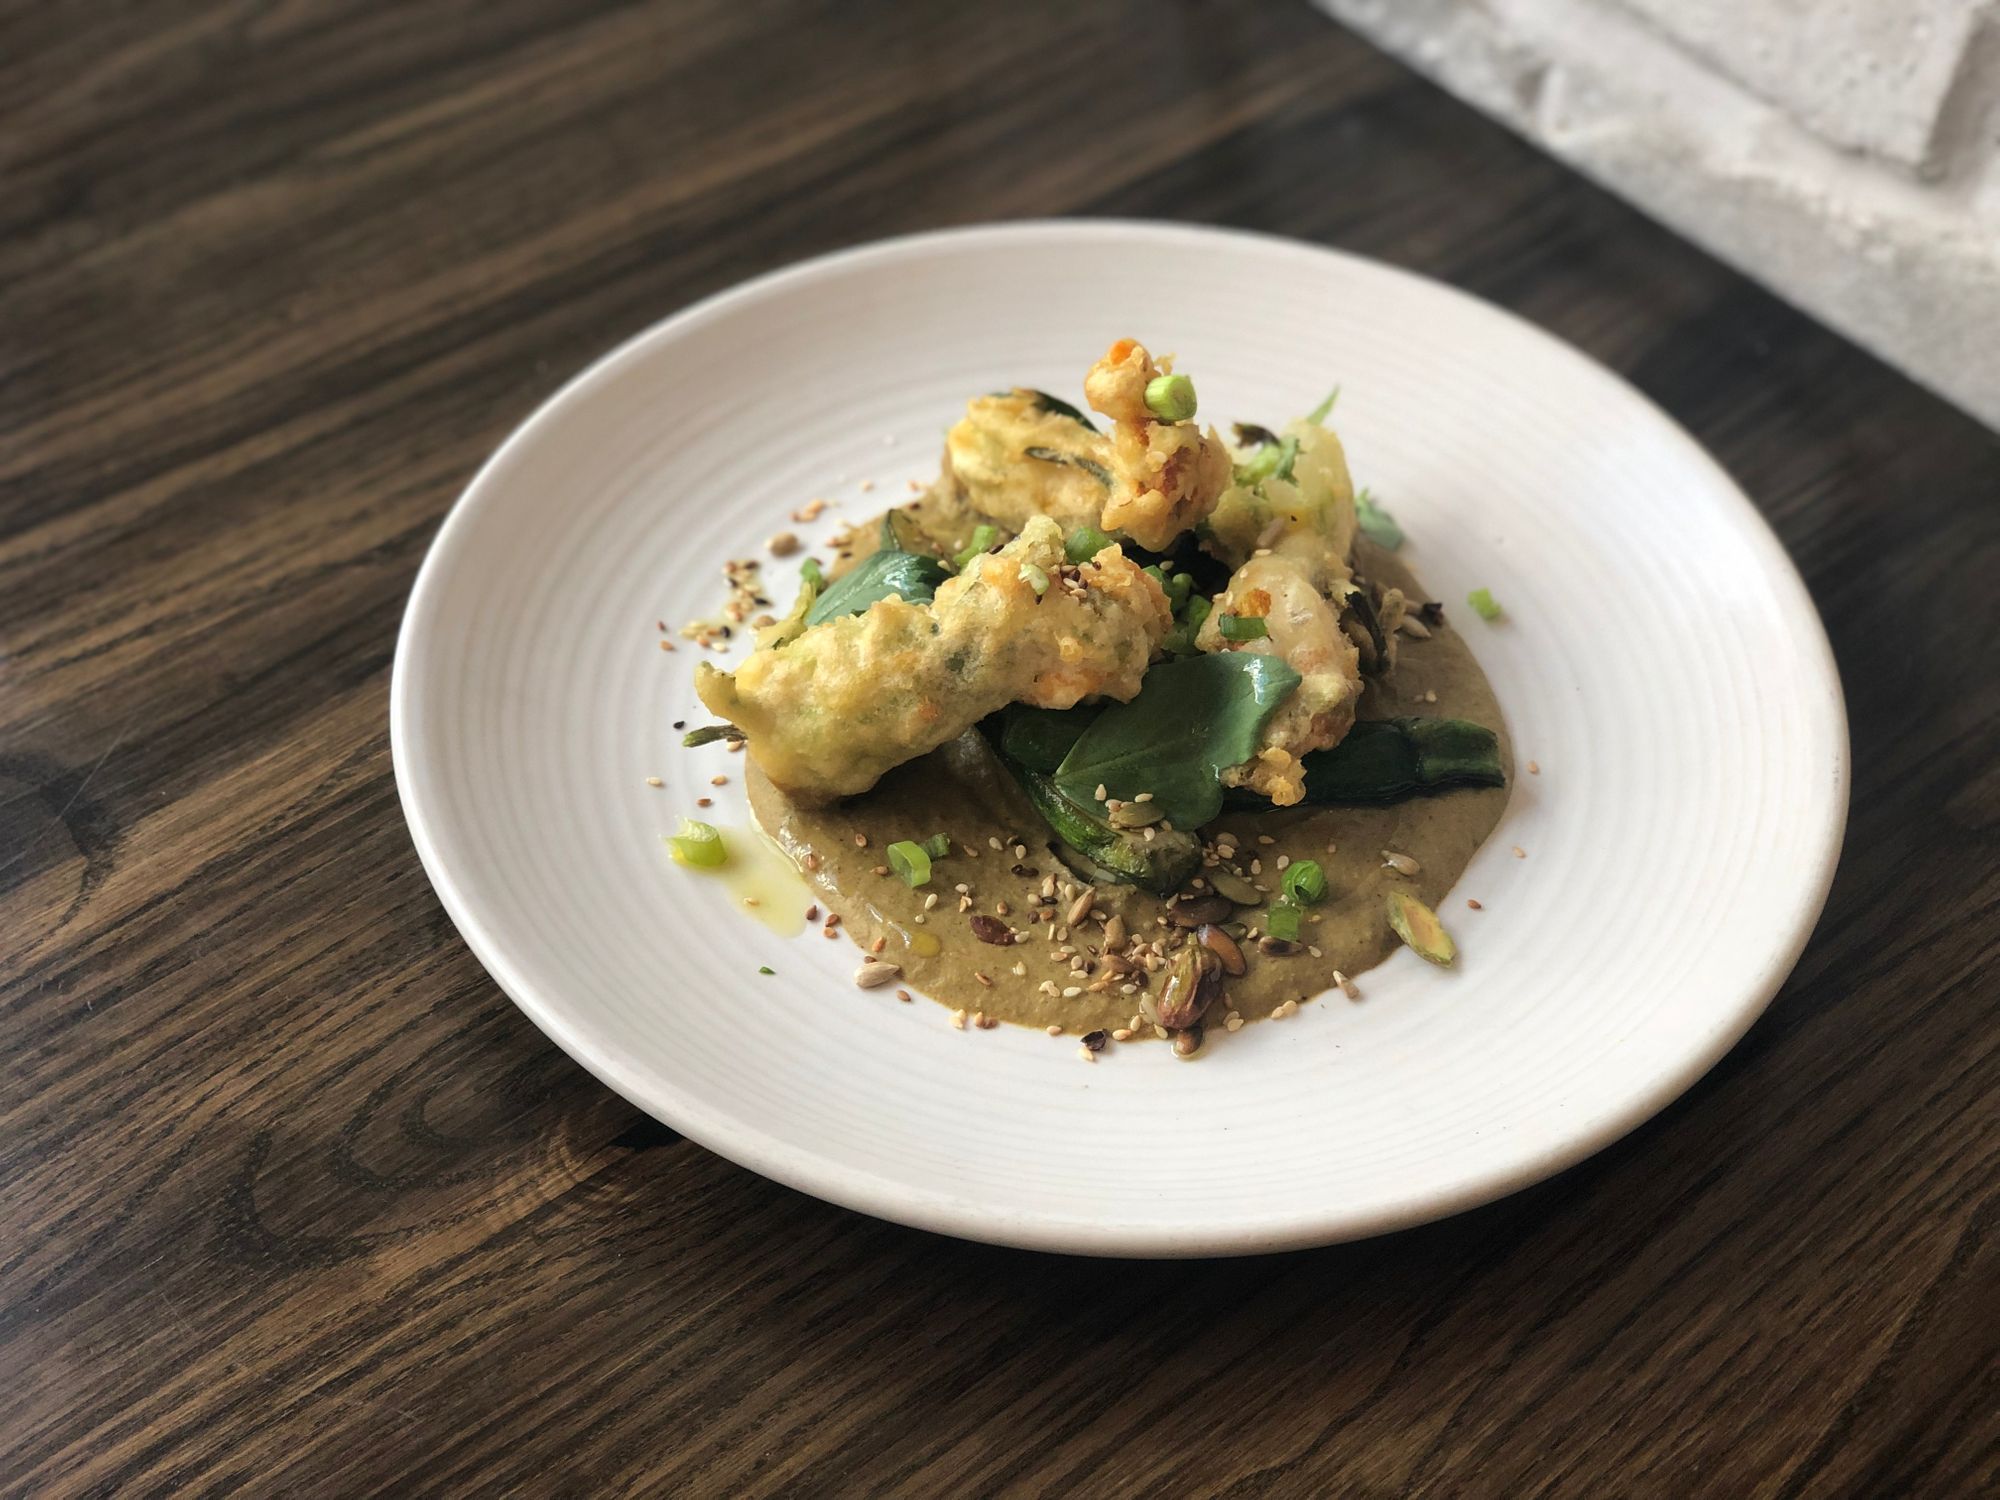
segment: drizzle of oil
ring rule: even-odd
[[[793,937],[805,929],[805,913],[814,897],[794,864],[778,845],[756,829],[717,824],[729,856],[724,865],[710,869],[684,865],[680,868],[724,882],[739,909],[756,919],[779,936]]]

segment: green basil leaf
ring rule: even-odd
[[[938,586],[951,575],[937,559],[900,551],[879,551],[863,559],[851,571],[831,583],[806,613],[805,624],[810,626],[847,615],[864,613],[872,604],[895,593],[908,603],[930,603]]]
[[[1109,796],[1129,801],[1145,791],[1177,829],[1193,830],[1214,819],[1222,804],[1221,772],[1254,756],[1263,725],[1300,682],[1299,674],[1280,658],[1259,653],[1239,652],[1202,655],[1155,665],[1147,674],[1141,691],[1131,702],[1106,707],[1071,747],[1054,777],[1066,797],[1093,806],[1096,786],[1103,785]]]
[[[1014,703],[1002,711],[999,744],[1002,755],[1029,769],[1046,774],[1055,772],[1073,746],[1101,710],[1093,706],[1059,710],[1043,709]]]
[[[1045,391],[1031,390],[1036,406],[1042,410],[1070,418],[1093,432],[1098,430],[1084,413],[1072,404]]]
[[[1334,747],[1304,756],[1304,803],[1311,805],[1388,805],[1464,787],[1500,787],[1506,783],[1495,732],[1469,721],[1440,718],[1401,717],[1360,722]],[[1228,797],[1229,806],[1268,807],[1269,803],[1247,791],[1231,791]]]

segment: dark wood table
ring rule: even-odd
[[[1975,423],[1296,3],[837,4],[109,0],[10,10],[0,44],[0,810],[0,1488],[12,1493],[652,1493],[1968,1496],[2000,1490],[2000,1029],[1995,962],[2000,930],[2000,442]],[[1854,718],[1854,815],[1830,907],[1794,978],[1743,1044],[1662,1117],[1560,1179],[1451,1221],[1368,1243],[1238,1263],[1089,1263],[950,1242],[826,1206],[727,1165],[609,1095],[518,1015],[458,941],[416,864],[390,778],[385,696],[400,607],[439,518],[482,457],[553,388],[609,345],[701,295],[783,262],[897,231],[1023,214],[1161,215],[1280,231],[1409,265],[1518,310],[1637,381],[1718,454],[1781,531],[1830,626]]]

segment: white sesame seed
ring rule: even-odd
[[[1050,1024],[1045,1028],[1046,1034],[1052,1037],[1062,1035],[1064,1028],[1059,1024]]]
[[[1538,775],[1540,769],[1538,763],[1531,759],[1527,764],[1527,769],[1530,775]]]
[[[663,782],[661,778],[656,776],[650,776],[645,779],[645,785],[656,788],[663,786]]]
[[[1078,1055],[1084,1061],[1095,1064],[1097,1060],[1097,1054],[1086,1046],[1079,1046]]]
[[[1064,988],[1061,991],[1062,998],[1069,999],[1073,999],[1079,996],[1083,993],[1081,987],[1072,985]]]
[[[934,909],[938,902],[939,898],[938,893],[934,892],[930,892],[924,897],[923,906],[926,911]]]
[[[1110,1033],[1113,1040],[1123,1042],[1131,1039],[1133,1033],[1130,1029],[1121,1027],[1115,1029]]]
[[[1512,853],[1514,857],[1524,859],[1526,858],[1526,851],[1520,846],[1517,845],[1512,848]]]
[[[950,1017],[950,1024],[956,1029],[964,1030],[967,1018],[967,1012],[962,1008],[952,1010]]]
[[[1276,870],[1283,871],[1290,865],[1291,861],[1289,855],[1280,855],[1276,862]]]

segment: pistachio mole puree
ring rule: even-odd
[[[1054,943],[1072,902],[1060,896],[1065,882],[1079,894],[1089,886],[1052,852],[1053,835],[974,733],[890,772],[871,792],[826,807],[799,808],[747,764],[751,806],[760,825],[803,865],[808,852],[818,858],[804,876],[850,937],[865,949],[882,936],[882,958],[902,967],[900,985],[945,1005],[1027,1026],[1061,1025],[1069,1036],[1127,1026],[1160,987],[1163,974],[1122,975],[1120,983],[1147,981],[1139,994],[1089,990],[1101,975],[1104,930],[1094,915]],[[1384,959],[1399,943],[1386,920],[1385,897],[1392,888],[1410,891],[1434,908],[1462,947],[1477,944],[1476,913],[1444,900],[1503,812],[1509,789],[1459,789],[1386,807],[1310,807],[1226,812],[1204,831],[1210,841],[1226,829],[1238,845],[1236,864],[1253,883],[1279,891],[1279,857],[1317,860],[1327,876],[1328,898],[1305,913],[1296,955],[1267,955],[1245,938],[1246,974],[1225,980],[1225,993],[1205,1018],[1211,1041],[1228,1011],[1260,1019],[1286,1000],[1305,1001],[1333,987],[1336,970],[1355,977]],[[1447,622],[1425,640],[1401,637],[1395,668],[1386,680],[1370,680],[1359,708],[1363,720],[1409,715],[1462,718],[1496,730],[1510,788],[1513,754],[1498,703],[1462,635]],[[1121,915],[1133,939],[1163,936],[1166,900],[1128,886],[1098,884],[1093,907],[1098,916]],[[915,890],[883,868],[891,842],[948,835],[952,852],[933,861],[930,883]],[[1357,542],[1357,566],[1374,582],[1428,598],[1393,554]],[[1026,940],[1001,947],[975,936],[972,915],[997,916]],[[1099,967],[1081,981],[1051,952],[1065,945]],[[1054,921],[1039,921],[1036,900],[1050,874],[1059,889]],[[1410,855],[1421,867],[1412,878],[1384,868],[1383,850]],[[1261,931],[1261,908],[1239,908],[1232,919]],[[973,904],[961,912],[961,886]]]

